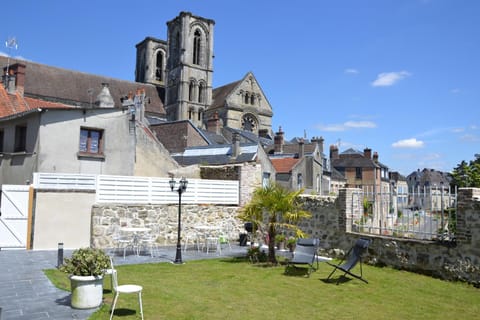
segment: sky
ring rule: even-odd
[[[297,137],[324,137],[327,157],[330,145],[338,145],[341,152],[351,148],[361,151],[367,147],[378,153],[380,162],[405,176],[418,169],[427,168],[450,172],[463,160],[470,161],[480,152],[480,5],[478,0],[247,0],[238,1],[216,0],[163,0],[159,1],[87,0],[15,0],[2,15],[0,54],[67,69],[133,81],[136,55],[135,45],[148,36],[167,40],[167,23],[183,11],[214,20],[214,88],[242,79],[250,70],[254,74],[273,109],[272,129],[276,133],[281,126],[287,140]],[[6,45],[12,38],[16,39],[17,47]]]

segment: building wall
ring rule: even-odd
[[[33,239],[32,244],[34,250],[46,250],[57,249],[59,242],[64,243],[64,248],[71,249],[90,246],[91,232],[91,209],[95,201],[95,193],[81,192],[57,192],[41,191],[37,190],[35,193],[35,207],[33,215]]]
[[[39,140],[38,136],[39,122],[39,113],[34,113],[27,116],[6,121],[0,123],[0,129],[2,129],[4,133],[4,143],[3,154],[0,158],[0,184],[25,184],[31,182],[33,174],[37,167],[38,152],[37,152]],[[15,131],[15,127],[18,125],[27,126],[26,152],[22,152],[14,153]]]
[[[39,128],[38,155],[37,172],[48,172],[123,175],[134,175],[135,149],[135,132],[131,130],[128,113],[118,109],[88,109],[84,110],[49,110],[42,114]],[[82,157],[78,156],[81,127],[96,128],[104,130],[104,158]]]
[[[136,136],[136,144],[135,148],[136,152],[135,157],[134,172],[132,173],[136,176],[163,177],[167,177],[170,171],[178,169],[180,167],[172,157],[166,148],[164,148],[162,144],[158,142],[149,129],[142,126],[137,125]]]

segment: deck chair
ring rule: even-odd
[[[364,282],[367,283],[369,282],[363,278],[362,265],[362,255],[367,249],[371,242],[371,239],[359,238],[347,253],[342,261],[338,265],[329,262],[325,262],[335,268],[330,274],[327,279],[328,281],[337,269],[344,272],[343,277],[347,274]],[[360,265],[360,275],[355,274],[350,271],[357,265],[358,262]],[[341,278],[342,277],[338,277],[336,284],[338,285]]]
[[[285,274],[288,274],[291,268],[296,268],[300,265],[307,266],[307,276],[310,276],[311,271],[316,271],[318,268],[317,252],[319,244],[319,239],[313,238],[308,239],[298,238],[295,249],[293,253],[293,258],[287,262],[287,265],[285,270]],[[316,266],[314,265],[316,261]]]

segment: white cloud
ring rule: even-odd
[[[461,92],[462,91],[458,88],[453,88],[455,89],[451,89],[450,92],[453,94],[457,94]]]
[[[412,139],[406,139],[397,141],[392,144],[392,147],[397,148],[421,148],[424,146],[424,142],[415,138],[410,138]]]
[[[380,73],[377,77],[372,83],[371,85],[374,87],[389,86],[391,86],[395,84],[399,81],[411,75],[409,72],[405,71],[399,71],[401,72],[396,72]]]
[[[480,141],[480,137],[476,135],[472,134],[466,134],[462,136],[459,138],[463,141],[468,142],[478,142]]]
[[[360,72],[356,69],[352,68],[347,68],[349,69],[345,69],[344,72],[346,74],[357,74]]]
[[[319,130],[326,131],[336,132],[341,131],[345,131],[351,129],[371,128],[375,128],[377,127],[376,123],[375,123],[371,121],[347,121],[342,124],[338,124],[318,125],[317,127]]]

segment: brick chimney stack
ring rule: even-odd
[[[281,125],[279,128],[279,131],[275,134],[274,139],[274,152],[277,153],[283,153],[284,137],[284,133],[282,130]]]
[[[12,94],[18,92],[22,96],[24,95],[25,77],[25,73],[26,65],[21,63],[16,63],[8,67],[4,67],[4,71],[3,82],[4,85],[7,90],[7,92]],[[6,73],[8,68],[8,74]]]
[[[304,157],[304,150],[305,148],[304,143],[304,139],[302,138],[300,138],[298,144],[299,144],[299,148],[298,157],[300,159]]]
[[[334,145],[331,145],[330,148],[330,159],[334,160],[335,159],[339,159],[339,156],[338,147]]]
[[[378,159],[379,157],[377,152],[374,152],[373,155],[373,161],[376,163],[378,163]]]
[[[372,159],[372,150],[369,148],[365,148],[364,151],[364,157],[368,159]]]
[[[240,139],[238,131],[233,133],[232,142],[232,153],[231,157],[233,158],[237,158],[239,156],[240,152]]]
[[[324,145],[324,141],[323,137],[319,136],[321,137],[316,137],[312,138],[312,142],[315,142],[317,145],[318,149],[321,155],[323,152]]]
[[[208,132],[213,132],[211,133],[219,134],[220,132],[220,120],[217,112],[215,112],[211,118],[207,120],[207,128]]]

